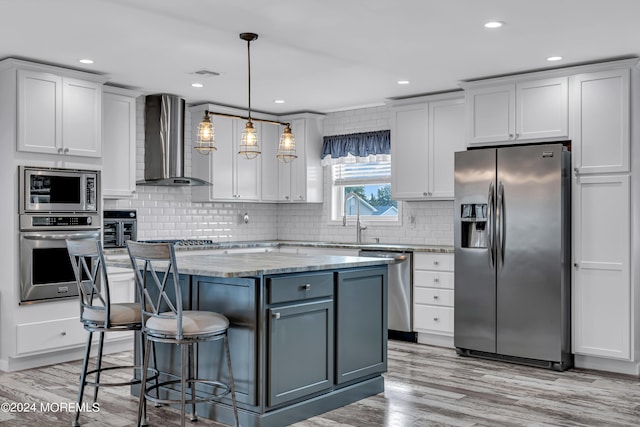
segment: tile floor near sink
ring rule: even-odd
[[[640,380],[634,377],[574,369],[562,372],[456,356],[455,350],[389,340],[389,365],[385,380],[385,392],[295,424],[294,427],[364,427],[387,426],[401,427],[444,426],[551,426],[628,427],[640,425]],[[37,403],[75,402],[80,361],[57,365],[10,373],[0,373],[0,403]],[[100,390],[100,412],[82,414],[81,421],[85,426],[98,427],[135,426],[137,400],[129,395],[126,387]],[[70,425],[72,414],[62,411],[0,412],[0,425],[19,426],[47,425],[52,427]],[[169,408],[153,408],[149,408],[149,424],[153,426],[180,425],[178,412]],[[130,359],[131,353],[120,353],[106,357],[108,361],[121,363]],[[201,419],[194,426],[222,426],[212,421]]]

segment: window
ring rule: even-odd
[[[400,206],[397,201],[391,199],[391,166],[390,161],[380,161],[378,162],[337,164],[331,166],[332,174],[332,220],[342,221],[345,216],[347,220],[355,220],[359,210],[360,218],[369,221],[383,221],[398,222]]]

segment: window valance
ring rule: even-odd
[[[362,163],[386,161],[390,161],[390,130],[381,130],[368,132],[341,135],[325,136],[323,139],[323,145],[321,154],[322,164],[325,165],[345,163]]]

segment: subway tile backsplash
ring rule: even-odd
[[[213,203],[191,202],[191,187],[168,187],[138,186],[132,199],[105,200],[104,209],[136,209],[138,213],[138,240],[187,238],[209,239],[221,242],[255,240],[297,240],[355,242],[355,229],[353,224],[343,228],[341,224],[329,223],[329,210],[326,204]],[[373,243],[377,237],[384,243],[395,243],[441,245],[453,245],[453,201],[434,201],[430,202],[403,202],[402,207],[402,225],[383,225],[368,224],[362,235],[363,243]],[[390,129],[390,112],[386,105],[366,108],[328,113],[324,121],[324,135],[331,135]],[[137,104],[137,178],[142,180],[144,173],[144,97],[139,97]],[[187,143],[185,151],[185,168],[187,176],[191,174],[191,144]],[[185,120],[185,141],[191,141],[190,128],[190,115],[187,110]],[[329,200],[329,172],[325,171],[325,200]],[[241,218],[247,212],[250,221],[246,225]]]

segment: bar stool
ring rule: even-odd
[[[84,327],[89,333],[86,343],[77,401],[78,406],[71,426],[78,426],[84,391],[87,385],[95,387],[93,401],[97,401],[99,387],[112,387],[139,384],[141,379],[133,378],[127,381],[109,382],[100,382],[100,376],[102,372],[113,370],[132,369],[140,369],[140,365],[114,366],[102,367],[102,362],[104,334],[110,332],[133,331],[142,331],[142,317],[139,303],[111,303],[110,292],[104,257],[100,241],[95,239],[79,239],[77,240],[66,240],[66,244],[79,292],[80,306],[80,319]],[[94,331],[99,333],[98,351],[95,370],[88,370],[93,335]],[[158,375],[156,370],[152,369],[152,379],[157,379]],[[96,375],[93,382],[88,380],[89,375]],[[140,344],[144,343],[140,332]]]
[[[211,402],[231,394],[235,425],[239,426],[237,406],[228,339],[229,320],[223,315],[216,312],[184,310],[180,286],[174,246],[170,243],[143,243],[128,241],[127,246],[139,291],[142,296],[142,329],[146,344],[137,423],[139,427],[144,419],[144,407],[146,400],[164,404],[180,404],[181,416],[181,427],[185,425],[186,404],[192,404],[190,421],[197,421],[196,403]],[[229,384],[217,380],[196,378],[197,373],[194,368],[194,343],[220,340],[224,342],[229,378]],[[148,365],[149,346],[152,342],[176,344],[181,348],[180,368],[180,376],[162,373],[172,378],[147,387],[146,369]],[[151,396],[151,392],[165,386],[180,383],[180,399],[161,399]],[[213,387],[213,393],[196,396],[195,389],[196,382]],[[190,399],[186,398],[186,385],[190,388]]]

